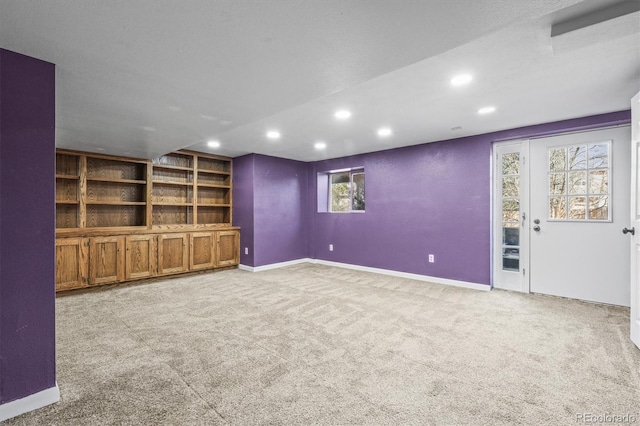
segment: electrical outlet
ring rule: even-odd
[[[248,255],[249,254],[249,250],[248,247],[245,247],[244,252],[245,255]]]
[[[429,254],[428,257],[429,264],[430,263],[434,263],[435,261],[434,256],[433,254]]]
[[[329,251],[333,251],[333,244],[330,244],[329,247]]]

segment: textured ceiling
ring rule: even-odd
[[[620,3],[615,0],[415,0],[265,1],[249,0],[117,0],[0,0],[0,46],[57,64],[57,146],[149,158],[183,147],[234,156],[254,152],[308,161],[492,131],[505,128],[626,109],[631,96],[640,89],[640,20],[638,12],[589,28],[590,34],[551,42],[550,31],[554,23]],[[474,73],[474,81],[468,87],[452,88],[448,80],[460,70]],[[337,123],[332,112],[346,106],[354,112],[350,120]],[[374,132],[381,125],[393,126],[394,135],[381,141]],[[477,116],[478,107],[492,103],[498,110],[489,116]],[[283,138],[268,142],[263,135],[270,128],[279,128]],[[221,147],[214,150],[205,145],[210,138],[220,140]],[[325,152],[312,147],[320,139],[328,144]]]

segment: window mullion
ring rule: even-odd
[[[354,187],[353,180],[353,173],[350,172],[349,175],[349,212],[353,211],[353,191]]]

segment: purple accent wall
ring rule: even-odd
[[[241,227],[241,264],[254,267],[308,257],[311,226],[308,222],[312,207],[310,201],[311,195],[307,192],[309,163],[255,154],[250,154],[234,158],[233,170],[233,225]],[[249,254],[245,255],[245,248],[249,248]]]
[[[567,120],[473,136],[311,163],[307,163],[253,154],[234,159],[234,224],[241,226],[241,264],[259,266],[307,257],[489,285],[491,277],[491,197],[490,186],[492,143],[497,141],[540,136],[630,123],[630,110]],[[366,174],[366,213],[338,214],[324,212],[318,206],[317,174],[331,170],[364,166]],[[434,254],[437,262],[430,264],[427,260],[428,254]],[[250,247],[250,256],[244,255],[244,247]],[[334,251],[329,251],[329,244],[334,244]]]
[[[308,235],[311,229],[308,222],[311,204],[310,200],[314,195],[306,190],[308,186],[308,163],[255,154],[254,159],[254,266],[258,266],[281,262],[308,257],[309,247],[309,240]]]
[[[364,166],[366,175],[366,214],[339,214],[318,212],[317,206],[313,207],[311,257],[320,259],[490,285],[491,196],[490,186],[492,141],[515,139],[628,123],[630,119],[629,110],[590,117],[569,120],[426,144],[312,163],[310,173],[315,179],[316,173],[328,170]],[[428,263],[427,258],[430,253],[435,255],[436,263]],[[316,188],[312,182],[306,191],[316,194]],[[329,251],[329,244],[334,244],[334,252]]]
[[[366,213],[359,214],[316,213],[314,256],[319,259],[459,280],[479,282],[472,278],[489,276],[488,244],[490,240],[489,217],[490,206],[489,189],[489,164],[490,156],[487,144],[471,140],[460,140],[443,143],[435,143],[315,163],[314,172],[364,165],[366,180]],[[436,263],[426,263],[429,252],[436,256]],[[329,251],[329,244],[333,244],[335,251]]]
[[[0,49],[0,405],[55,386],[55,181],[53,177],[55,173],[55,65],[5,50]]]
[[[255,154],[251,154],[234,158],[233,163],[233,226],[241,226],[240,239],[240,245],[241,249],[240,260],[241,265],[254,266],[254,158]],[[245,247],[249,249],[249,255],[245,254]]]

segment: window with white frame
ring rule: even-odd
[[[364,169],[359,169],[353,169],[337,171],[328,173],[329,180],[328,201],[328,212],[365,212],[365,176]]]
[[[549,194],[549,219],[554,220],[585,221],[611,221],[611,189],[610,185],[611,167],[611,141],[600,143],[549,148],[548,157]]]

